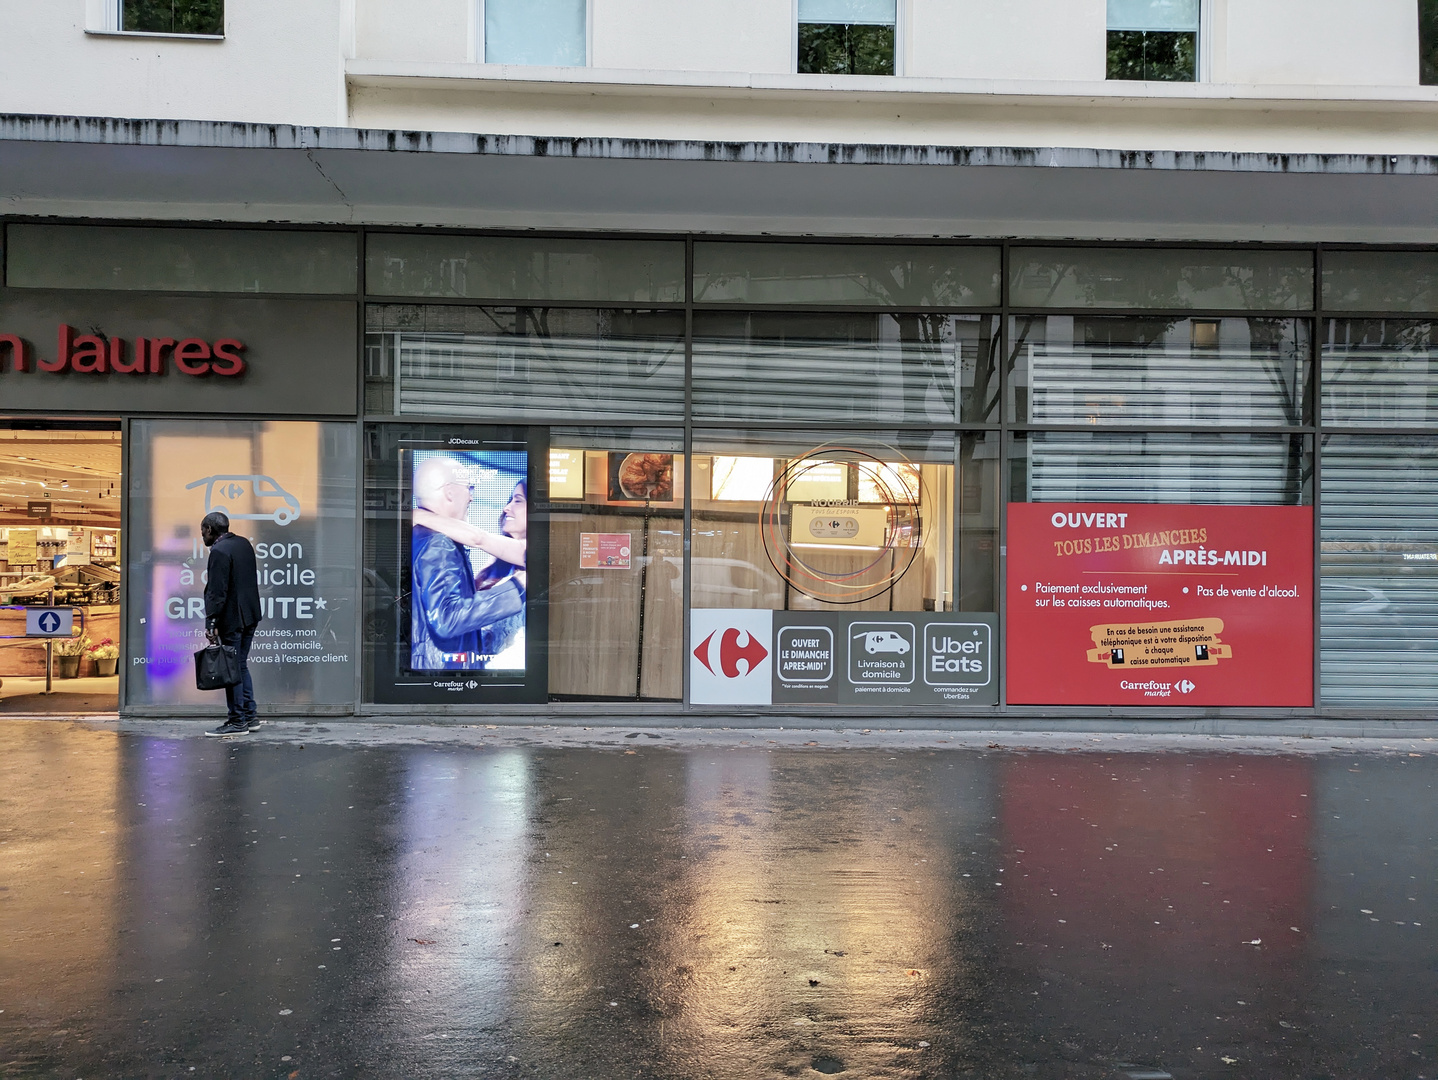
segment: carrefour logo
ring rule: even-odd
[[[772,699],[773,655],[773,613],[767,610],[695,609],[691,613],[691,640],[699,643],[692,648],[689,668],[691,699],[696,704],[726,704],[768,705]]]
[[[769,654],[768,649],[750,632],[733,627],[721,631],[712,631],[694,651],[694,655],[711,674],[718,674],[730,679],[753,674]]]

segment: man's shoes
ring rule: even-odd
[[[247,723],[247,730],[252,733],[259,731],[265,721],[258,718],[251,718]]]
[[[243,735],[248,734],[251,729],[246,721],[228,721],[219,727],[205,732],[207,736],[221,737]]]

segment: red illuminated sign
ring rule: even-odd
[[[1009,702],[1025,704],[1305,707],[1313,703],[1313,520],[1311,507],[1231,507],[1187,505],[1045,503],[1008,506],[1007,656]]]
[[[58,327],[56,351],[52,360],[40,356],[25,339],[13,334],[0,334],[0,371],[5,371],[7,358],[10,370],[30,373],[32,357],[35,371],[48,373],[115,374],[150,376],[164,376],[171,366],[177,373],[196,377],[210,375],[233,377],[243,374],[247,366],[242,354],[247,346],[235,339],[221,339],[211,342],[198,338],[183,339],[138,337],[131,341],[94,334],[81,334],[65,323]]]

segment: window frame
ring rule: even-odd
[[[487,61],[485,49],[486,0],[475,0],[469,8],[473,24],[470,43],[473,50],[473,63],[492,67],[515,66],[530,66],[541,67],[546,65],[518,65]],[[585,0],[584,53],[584,60],[582,64],[565,66],[588,68],[594,67],[593,52],[594,0]]]
[[[220,34],[206,34],[124,29],[124,5],[127,0],[87,0],[85,34],[92,36],[110,36],[154,38],[182,41],[218,43],[227,39],[227,12],[222,8],[222,26]]]
[[[1199,4],[1198,28],[1194,31],[1195,38],[1194,78],[1190,80],[1173,80],[1179,84],[1187,83],[1194,84],[1212,82],[1212,44],[1214,40],[1214,0],[1196,0]],[[1108,24],[1108,18],[1106,9],[1104,26],[1105,52],[1105,82],[1146,82],[1155,80],[1136,80],[1114,79],[1107,74],[1108,35],[1115,32]]]
[[[909,21],[907,13],[911,0],[895,0],[893,73],[886,76],[863,76],[874,78],[896,78],[906,75],[904,60],[907,50],[907,29]],[[813,75],[816,73],[800,72],[799,67],[800,35],[799,5],[800,0],[790,0],[791,10],[791,45],[790,50],[791,72],[797,75]],[[477,0],[482,4],[484,0]]]

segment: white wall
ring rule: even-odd
[[[477,1],[467,0],[356,0],[355,55],[360,58],[441,62],[467,62],[475,60]]]
[[[1104,80],[1106,56],[1106,0],[912,0],[905,32],[908,56],[902,74],[913,76],[987,79],[1058,80]]]
[[[1388,85],[1413,86],[1418,84],[1417,0],[1220,0],[1215,12],[1216,81],[1264,84]]]
[[[593,67],[698,71],[783,73],[793,71],[794,8],[791,0],[592,0],[591,63]]]
[[[16,2],[0,3],[0,42],[4,42],[5,61],[0,66],[0,111],[15,113],[278,122],[306,125],[346,123],[343,60],[345,13],[341,0],[227,0],[226,39],[220,42],[137,36],[104,36],[86,33],[86,0],[45,0],[39,3]]]

